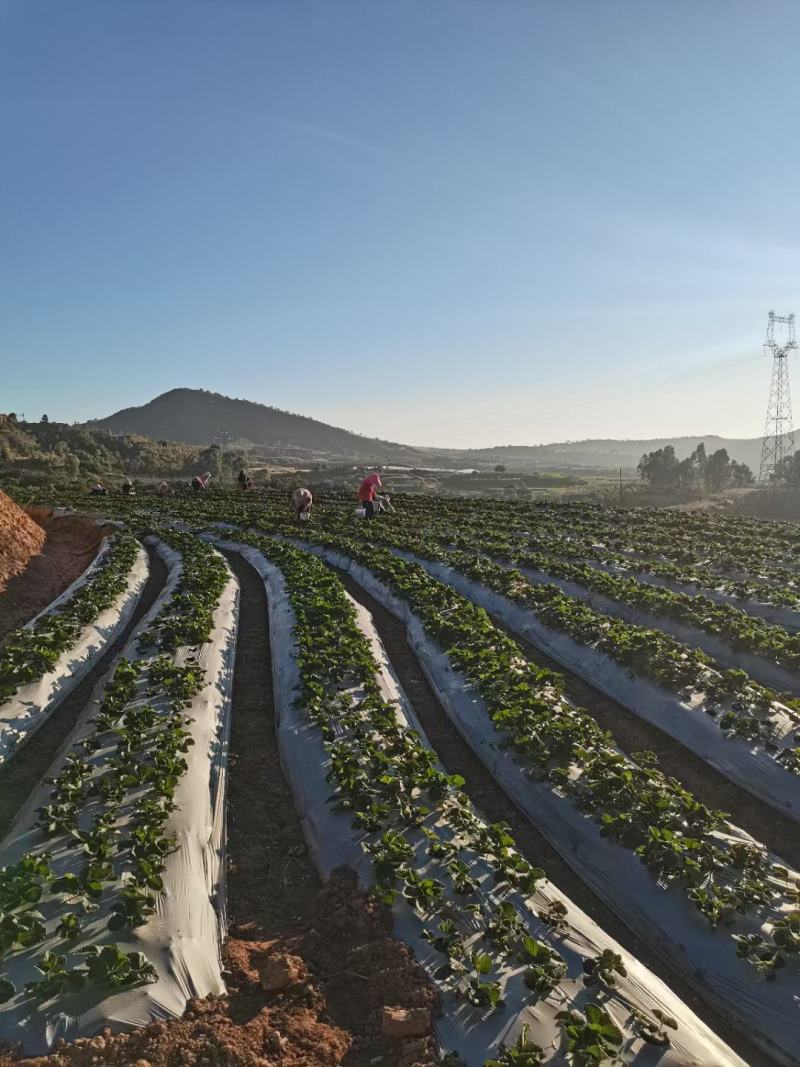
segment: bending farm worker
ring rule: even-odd
[[[294,516],[296,520],[309,520],[310,518],[313,499],[311,492],[305,488],[297,488],[292,495],[292,504]]]
[[[365,517],[369,519],[373,518],[375,513],[375,507],[374,503],[376,495],[376,487],[382,487],[382,483],[379,475],[376,471],[364,477],[359,489],[357,496],[360,503],[363,507],[365,511]]]

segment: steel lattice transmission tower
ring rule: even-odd
[[[794,453],[794,441],[788,368],[788,356],[798,347],[795,341],[794,314],[780,317],[770,310],[768,320],[765,354],[773,356],[773,364],[762,451],[759,478],[760,483],[769,481],[783,458]],[[780,339],[776,339],[776,326],[778,335]]]

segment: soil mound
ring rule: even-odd
[[[113,1035],[109,1028],[96,1037],[58,1043],[53,1054],[39,1057],[20,1057],[12,1049],[0,1048],[0,1067],[92,1067],[96,1064],[129,1067],[335,1067],[345,1062],[357,1067],[380,1063],[381,1067],[430,1067],[438,1061],[438,1049],[428,1026],[411,1036],[389,1036],[381,1032],[383,1007],[413,1008],[429,1019],[437,1007],[436,994],[406,946],[391,937],[391,912],[362,891],[353,872],[341,867],[318,894],[310,926],[303,935],[265,942],[232,937],[226,947],[228,995],[191,1001],[181,1019],[155,1022],[132,1033]]]
[[[4,493],[0,489],[0,594],[4,591],[9,579],[24,570],[32,557],[37,555],[42,551],[46,538],[45,531]]]

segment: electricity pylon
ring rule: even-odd
[[[770,482],[784,458],[794,453],[794,441],[788,368],[788,356],[796,347],[794,325],[795,315],[779,316],[770,310],[765,345],[765,354],[771,354],[773,358],[772,374],[763,441],[759,478],[759,482]],[[776,338],[776,325],[778,329],[779,339]]]

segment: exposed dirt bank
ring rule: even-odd
[[[39,554],[25,560],[26,566],[8,581],[5,591],[0,594],[0,645],[8,633],[22,626],[63,592],[86,568],[97,553],[102,537],[112,528],[98,526],[88,517],[76,515],[57,517],[51,515],[41,517],[41,527],[24,517],[42,537],[43,548]],[[0,547],[6,532],[2,527],[2,515],[0,515]],[[0,589],[2,589],[2,575],[0,571]]]
[[[15,575],[23,571],[31,558],[41,552],[45,539],[44,531],[2,491],[0,491],[0,594],[4,590],[8,581]]]

